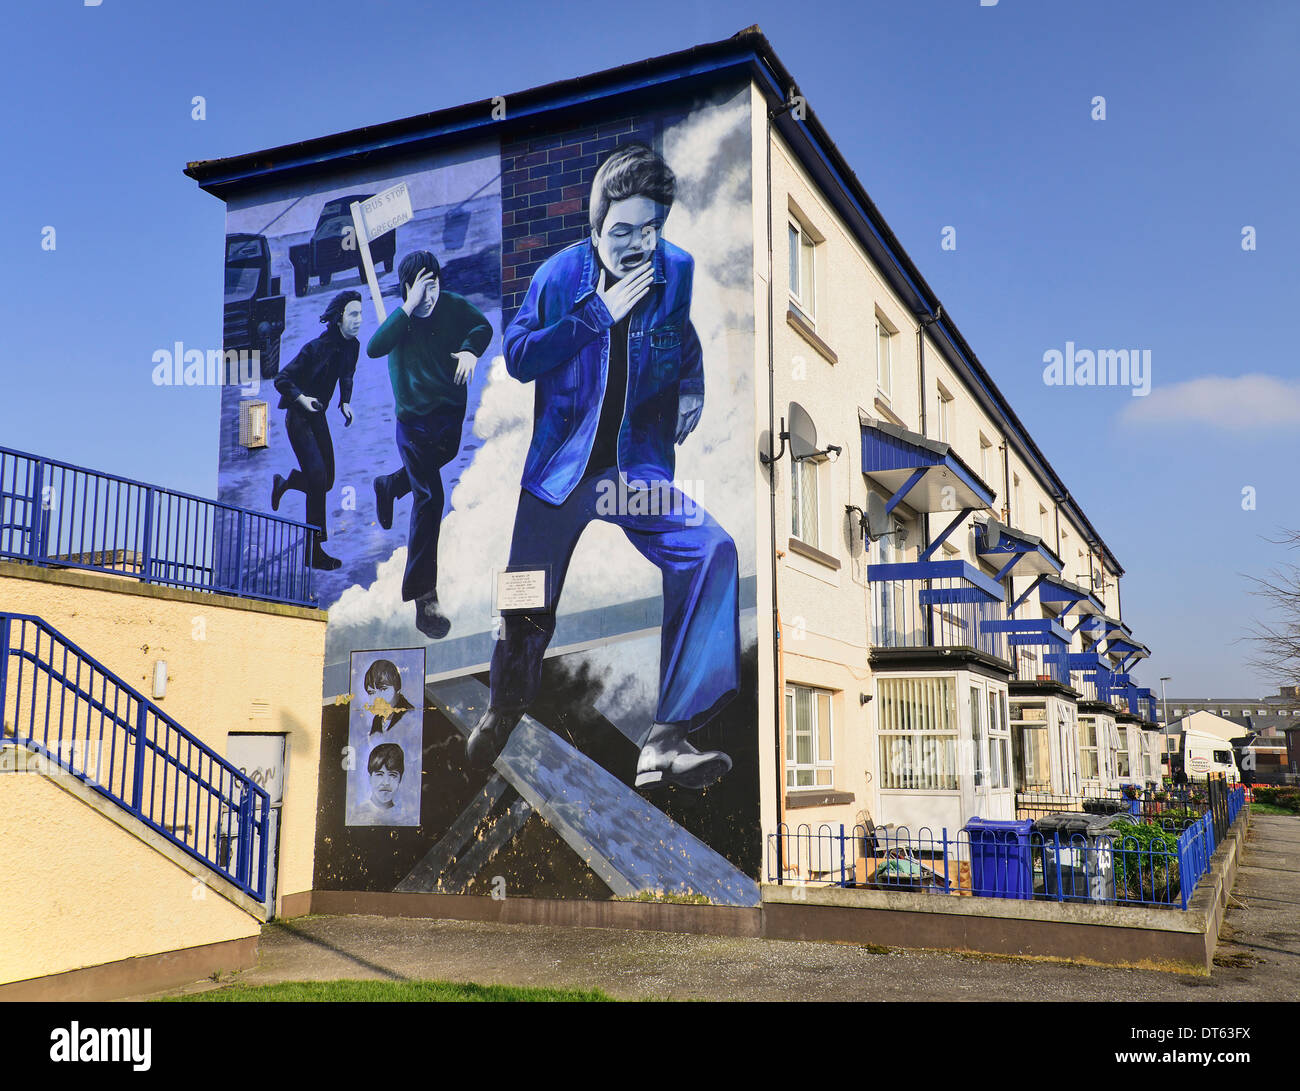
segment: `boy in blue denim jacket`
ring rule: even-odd
[[[491,662],[491,704],[467,741],[469,758],[480,767],[492,764],[539,687],[543,654],[555,630],[557,606],[570,559],[584,528],[595,518],[620,526],[634,547],[664,574],[658,711],[638,758],[635,785],[704,788],[732,768],[728,754],[696,750],[686,739],[734,697],[739,689],[738,563],[735,543],[710,515],[674,487],[675,450],[697,426],[703,409],[704,386],[700,343],[689,317],[694,259],[660,237],[675,195],[675,176],[661,157],[645,146],[629,143],[613,152],[596,171],[590,204],[591,238],[556,253],[536,271],[521,308],[504,335],[506,368],[515,379],[535,383],[535,426],[522,477],[509,561],[510,569],[546,572],[545,607],[506,616]]]

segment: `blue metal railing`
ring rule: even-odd
[[[0,749],[20,748],[28,757],[23,768],[52,775],[72,775],[116,803],[180,849],[224,877],[258,901],[265,901],[268,851],[269,796],[267,792],[115,674],[38,617],[0,611]]]
[[[37,565],[89,569],[152,583],[299,605],[314,605],[310,558],[318,528],[298,522],[0,447],[0,557]]]
[[[1009,662],[1007,633],[989,628],[986,624],[1005,620],[1005,604],[1001,601],[989,601],[981,597],[979,590],[961,578],[889,579],[878,576],[893,566],[872,565],[873,578],[868,588],[871,603],[872,643],[877,648],[897,649],[954,647],[965,646]]]
[[[1123,828],[1092,836],[1033,830],[1027,837],[1004,831],[972,837],[969,832],[919,828],[914,835],[907,827],[819,826],[781,824],[767,839],[767,881],[781,883],[817,884],[919,893],[1105,903],[1186,909],[1201,878],[1208,874],[1216,845],[1213,815],[1209,811],[1196,819],[1146,820],[1177,836],[1173,849],[1158,840],[1144,843]],[[1229,825],[1244,806],[1244,789],[1233,789],[1228,796]],[[1140,816],[1124,816],[1135,824],[1144,821]]]

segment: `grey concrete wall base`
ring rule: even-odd
[[[318,915],[369,915],[486,921],[509,924],[535,924],[565,927],[603,927],[712,935],[757,937],[761,934],[761,916],[759,908],[684,904],[628,900],[606,900],[602,901],[519,898],[496,899],[474,895],[419,893],[380,893],[314,890],[311,895],[309,912]]]
[[[1132,907],[933,895],[789,885],[763,887],[763,934],[769,938],[830,941],[1076,962],[1209,974],[1249,817],[1246,807],[1212,857],[1210,873],[1201,880],[1187,911]]]

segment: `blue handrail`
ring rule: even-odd
[[[36,565],[86,569],[135,578],[144,582],[300,605],[314,605],[310,560],[318,529],[310,525],[0,446],[0,557]]]
[[[139,819],[161,836],[260,902],[265,901],[270,801],[267,792],[147,698],[39,617],[0,611],[0,743],[19,746],[34,756],[36,772],[74,776]]]

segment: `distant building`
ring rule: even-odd
[[[1251,739],[1249,745],[1239,745],[1239,758],[1244,772],[1253,771],[1257,780],[1269,781],[1278,778],[1287,771],[1296,772],[1292,765],[1296,755],[1287,751],[1287,738],[1300,739],[1300,686],[1282,686],[1276,696],[1249,698],[1168,698],[1166,705],[1170,719],[1165,729],[1168,736],[1166,751],[1178,753],[1181,733],[1189,718],[1196,716],[1199,730],[1206,730],[1207,714],[1215,722],[1224,725],[1224,737],[1228,739]],[[1227,724],[1233,725],[1238,730],[1233,734]]]
[[[1281,686],[1278,695],[1265,697],[1210,698],[1168,697],[1162,712],[1166,711],[1170,723],[1197,711],[1204,711],[1234,721],[1249,730],[1267,736],[1277,736],[1282,746],[1282,737],[1288,728],[1300,725],[1300,686]]]

